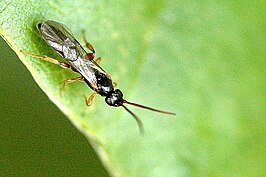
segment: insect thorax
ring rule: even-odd
[[[95,74],[97,81],[97,91],[100,95],[105,96],[106,96],[111,92],[114,90],[111,78],[109,76],[102,73],[98,71],[96,71]]]

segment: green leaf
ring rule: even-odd
[[[149,1],[89,1],[83,0],[67,1],[19,1],[1,0],[0,5],[0,33],[18,55],[41,88],[79,130],[86,136],[97,152],[103,163],[112,176],[221,176],[265,176],[265,144],[265,53],[265,6],[263,1],[214,1]],[[60,22],[68,26],[79,41],[83,43],[81,30],[85,28],[89,40],[102,58],[101,66],[109,73],[124,93],[125,99],[161,109],[175,112],[178,116],[170,116],[130,107],[144,122],[146,132],[144,136],[139,136],[137,126],[133,119],[124,109],[108,107],[100,96],[96,97],[92,107],[86,107],[83,95],[89,96],[92,92],[85,83],[73,83],[66,86],[64,97],[60,97],[60,89],[64,79],[79,76],[75,73],[38,59],[23,55],[19,50],[52,57],[62,60],[42,39],[35,26],[37,22],[44,21],[50,19]]]

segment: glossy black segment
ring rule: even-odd
[[[64,68],[69,68],[81,75],[80,77],[70,79],[66,79],[65,82],[68,83],[78,80],[85,81],[90,88],[95,91],[89,98],[86,102],[87,106],[90,106],[92,102],[94,97],[97,93],[105,98],[105,102],[110,106],[118,107],[121,106],[128,112],[132,115],[137,122],[141,133],[145,132],[144,131],[143,125],[140,119],[131,111],[123,104],[128,104],[153,111],[165,114],[176,115],[174,113],[163,111],[145,106],[135,103],[130,102],[123,99],[123,93],[118,89],[114,90],[114,85],[112,81],[110,76],[98,65],[99,61],[96,58],[96,62],[93,60],[95,56],[95,51],[92,45],[87,41],[85,37],[85,33],[83,31],[83,37],[87,48],[93,52],[91,53],[87,53],[77,40],[74,37],[66,26],[60,23],[50,20],[41,23],[37,23],[37,27],[40,32],[42,36],[49,46],[53,48],[60,56],[64,58],[68,62],[61,62],[57,60],[50,57],[42,56],[25,52],[23,53],[34,57],[42,59],[51,63],[57,64]]]
[[[123,105],[123,96],[122,92],[118,89],[116,89],[116,90],[110,93],[108,93],[110,94],[106,96],[105,100],[108,105],[117,107]]]
[[[97,86],[98,90],[97,91],[100,95],[105,96],[106,96],[114,90],[113,86],[112,81],[108,76],[100,72],[96,71],[95,74],[97,81]]]

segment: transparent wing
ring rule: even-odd
[[[47,43],[63,57],[65,57],[63,54],[63,47],[65,44],[66,39],[76,46],[80,46],[80,45],[73,36],[68,28],[64,25],[60,23],[53,21],[49,20],[42,23],[38,24],[38,28],[43,37]]]
[[[88,83],[94,90],[98,90],[98,82],[97,78],[100,77],[97,75],[107,75],[105,71],[94,61],[92,61],[87,58],[87,54],[86,52],[79,43],[73,36],[68,28],[64,25],[60,23],[53,21],[49,20],[42,23],[38,24],[38,28],[43,37],[48,44],[49,45],[59,54],[68,61],[71,66],[85,78]]]

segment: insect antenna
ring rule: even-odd
[[[161,113],[166,114],[173,115],[177,115],[175,113],[164,111],[156,109],[142,105],[135,103],[130,102],[125,100],[123,100],[123,104],[124,103],[136,106],[137,107],[138,107],[149,110]]]
[[[136,121],[138,123],[140,134],[144,134],[144,127],[142,121],[131,111],[124,105],[120,105],[123,107],[124,107],[124,109],[130,113]]]

